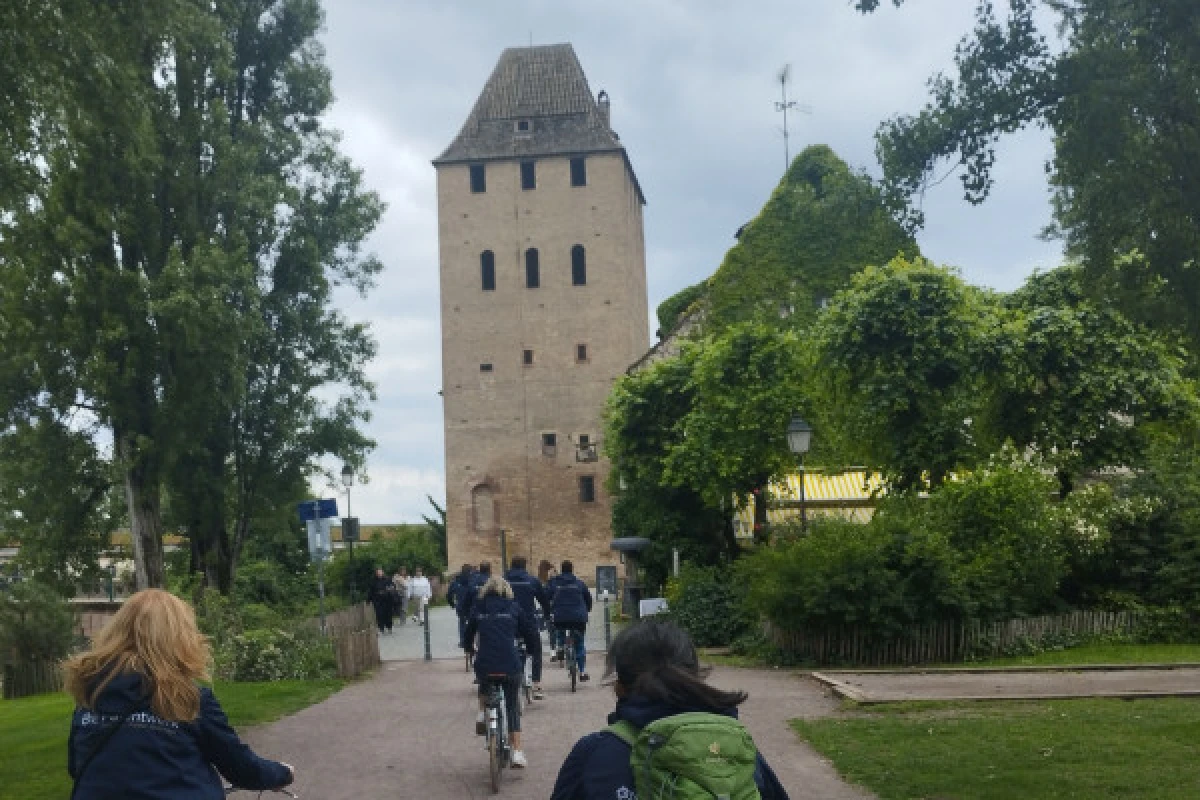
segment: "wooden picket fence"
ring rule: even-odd
[[[921,626],[894,637],[883,637],[853,628],[818,631],[789,631],[767,623],[766,632],[769,639],[788,656],[801,662],[858,667],[888,666],[962,662],[970,658],[983,658],[1001,655],[1024,642],[1041,642],[1050,639],[1079,638],[1133,632],[1142,622],[1142,615],[1136,612],[1079,611],[1066,614],[1014,619],[991,623],[961,623],[946,621]]]
[[[373,614],[370,604],[362,603],[326,615],[326,635],[330,638],[336,657],[339,677],[353,678],[379,666],[381,659]],[[310,619],[306,625],[319,629],[320,619]]]
[[[12,699],[60,691],[63,687],[63,677],[60,663],[35,660],[3,665],[3,699]]]

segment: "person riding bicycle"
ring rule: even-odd
[[[549,603],[545,590],[541,583],[527,572],[527,560],[523,557],[517,556],[512,559],[511,568],[503,575],[512,588],[515,598],[530,619],[536,621],[537,607],[541,607],[544,613],[548,611]],[[542,648],[539,634],[537,647],[527,652],[532,661],[533,698],[539,700],[544,698],[541,682],[542,676]]]
[[[473,567],[469,564],[463,564],[460,571],[455,577],[449,586],[446,595],[448,603],[455,610],[458,621],[458,629],[459,637],[458,648],[464,648],[464,633],[470,608],[470,604],[467,597],[471,590],[470,588],[474,572]]]
[[[523,667],[516,642],[519,636],[531,653],[541,642],[532,618],[526,614],[514,598],[513,589],[502,577],[490,577],[480,590],[472,606],[472,611],[465,630],[466,651],[471,652],[478,634],[478,645],[475,649],[474,669],[479,685],[479,700],[480,710],[476,722],[476,734],[485,734],[486,719],[484,711],[489,679],[495,680],[494,676],[502,675],[506,705],[506,712],[513,750],[511,761],[513,768],[523,768],[528,765],[521,747],[521,725],[519,695],[523,673]]]
[[[551,614],[555,630],[556,645],[560,652],[558,658],[562,658],[561,650],[564,646],[566,630],[575,631],[574,653],[579,672],[579,681],[584,682],[589,680],[586,670],[586,654],[585,639],[588,617],[593,605],[593,600],[590,590],[573,572],[573,563],[565,559],[561,564],[561,573],[551,580],[549,588],[551,603]]]
[[[471,614],[473,604],[478,597],[481,590],[491,577],[491,563],[486,561],[480,563],[478,569],[471,577],[466,594],[466,607],[465,612],[468,619]]]
[[[650,617],[626,627],[614,638],[607,655],[607,679],[615,677],[616,708],[609,718],[610,728],[581,737],[562,764],[550,800],[606,800],[637,797],[642,788],[638,783],[696,786],[690,779],[716,774],[726,782],[721,794],[736,797],[759,797],[763,800],[788,800],[786,789],[737,723],[737,707],[748,698],[743,691],[724,691],[708,684],[689,635],[673,623]],[[655,735],[671,734],[670,757],[657,762],[643,758]],[[713,730],[742,734],[721,740],[737,743],[738,747],[715,749]],[[688,718],[697,722],[694,733],[688,734]],[[640,767],[635,774],[632,761],[641,756]]]

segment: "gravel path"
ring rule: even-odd
[[[388,662],[376,676],[353,685],[324,702],[268,726],[250,730],[245,738],[262,754],[292,762],[297,769],[296,791],[306,800],[389,798],[423,798],[427,800],[457,800],[488,797],[486,758],[480,738],[473,735],[475,700],[473,687],[460,659]],[[870,796],[842,782],[833,770],[786,727],[790,718],[822,716],[836,710],[837,702],[816,682],[782,671],[717,669],[711,679],[720,687],[739,687],[751,693],[741,717],[793,798],[860,799]],[[548,798],[562,760],[579,737],[604,726],[614,701],[611,689],[592,682],[571,696],[564,673],[556,668],[546,671],[547,699],[534,704],[523,719],[530,769],[508,771],[500,795],[523,798]]]

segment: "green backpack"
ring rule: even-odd
[[[755,780],[757,750],[748,732],[736,719],[718,714],[691,712],[662,718],[639,730],[627,721],[620,721],[607,729],[631,746],[631,763],[638,800],[761,800]]]

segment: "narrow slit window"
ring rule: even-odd
[[[495,264],[495,259],[493,251],[487,250],[481,253],[480,258],[481,278],[482,290],[487,291],[494,291],[496,287]]]
[[[527,288],[540,288],[540,270],[538,249],[534,248],[526,249],[525,256],[526,278],[526,284]]]
[[[587,171],[585,158],[581,157],[570,158],[570,167],[571,185],[575,187],[587,186]]]
[[[580,502],[585,503],[594,503],[596,499],[595,481],[595,477],[591,475],[579,476],[579,490]]]
[[[526,161],[520,163],[521,180],[522,190],[532,190],[536,188],[536,173],[535,162],[531,161]]]
[[[534,351],[531,349],[524,349],[522,355],[522,361],[523,365],[528,366],[533,365],[534,361]]]
[[[486,180],[485,165],[481,164],[476,164],[469,167],[471,193],[486,193]]]
[[[588,349],[586,344],[577,344],[576,349],[576,358],[577,362],[586,362],[588,359]]]
[[[556,452],[557,438],[555,433],[550,432],[548,433],[543,433],[541,437],[541,448],[543,456],[555,456]]]
[[[493,363],[480,363],[480,369],[479,367],[481,373],[489,373],[493,372]]]
[[[585,286],[587,282],[586,257],[585,248],[578,244],[572,247],[571,252],[572,285],[576,286]]]

